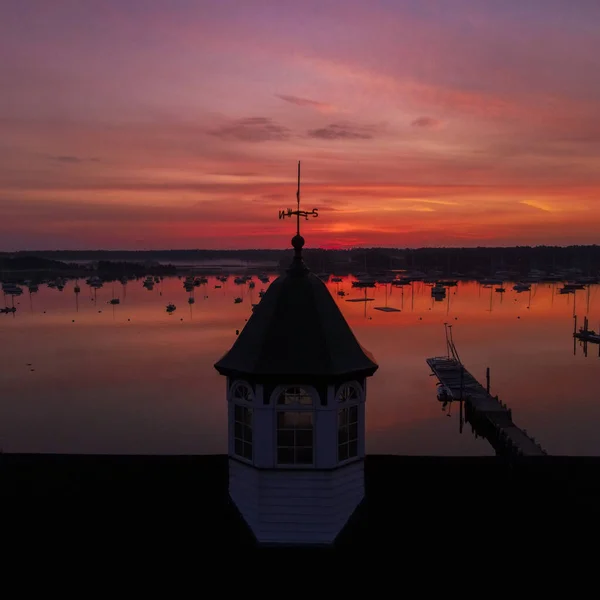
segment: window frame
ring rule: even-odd
[[[336,394],[337,416],[337,429],[336,456],[338,464],[345,464],[360,459],[360,426],[361,416],[359,407],[363,400],[363,390],[358,382],[352,381],[341,385]],[[355,392],[355,398],[344,398],[346,390],[351,389]],[[350,457],[350,448],[352,443],[356,443],[356,454]],[[346,428],[346,437],[344,441],[340,442],[340,435],[342,428]],[[347,457],[342,459],[340,451],[343,446],[347,447]],[[355,439],[350,437],[352,425],[355,425],[356,435]],[[355,409],[356,417],[356,421],[351,421],[352,409]],[[343,413],[347,415],[344,420],[342,418]],[[346,424],[341,426],[341,422]]]
[[[358,382],[354,381],[350,381],[342,384],[339,388],[336,394],[336,403],[338,406],[342,404],[347,405],[354,403],[358,403],[362,402],[363,398],[363,392],[362,388]],[[356,398],[350,400],[341,398],[345,389],[352,388],[356,393]]]
[[[254,464],[255,447],[254,442],[254,420],[255,410],[254,405],[255,395],[251,385],[247,382],[242,380],[238,380],[233,382],[230,388],[230,400],[232,407],[231,425],[232,429],[231,444],[231,452],[234,457],[239,460],[250,464]],[[249,444],[250,448],[251,459],[236,451],[236,441],[240,440],[243,449]],[[243,387],[247,393],[245,398],[236,397],[236,390]],[[242,437],[236,436],[236,424],[240,424],[243,433]],[[249,427],[251,436],[250,441],[247,441],[245,434],[245,427]],[[237,419],[237,409],[242,410],[244,415],[241,421]],[[245,418],[248,410],[250,413],[249,418]]]
[[[231,401],[243,404],[244,405],[252,404],[255,399],[255,395],[253,390],[251,386],[248,382],[241,380],[235,380],[230,387],[230,397]],[[238,388],[244,387],[248,392],[248,398],[237,398],[235,394]]]
[[[275,411],[274,427],[275,431],[274,442],[274,463],[276,467],[290,469],[313,469],[316,465],[316,446],[315,442],[316,430],[316,419],[318,403],[318,394],[314,387],[301,384],[279,385],[272,393],[271,398]],[[311,439],[312,461],[309,463],[299,463],[295,462],[291,463],[279,462],[279,452],[280,448],[291,448],[294,453],[294,460],[296,457],[296,453],[299,448],[308,448],[308,446],[298,446],[296,442],[296,433],[298,430],[303,431],[303,428],[294,428],[290,430],[294,435],[294,446],[279,446],[279,413],[311,413]],[[279,403],[279,398],[284,392],[291,388],[298,388],[303,390],[311,399],[311,404],[298,402],[286,404],[284,403]]]
[[[316,406],[315,397],[316,393],[313,389],[307,386],[299,385],[289,385],[287,386],[279,386],[274,397],[274,404],[277,408],[282,409],[291,407],[292,408],[312,409]],[[295,389],[302,390],[305,396],[310,397],[310,403],[302,402],[279,403],[280,396],[290,389]],[[302,396],[298,393],[295,393],[294,396]]]
[[[233,419],[232,417],[233,432],[232,440],[233,446],[232,450],[233,455],[238,459],[253,465],[254,455],[254,408],[248,405],[240,404],[233,402]],[[239,439],[244,450],[248,444],[250,448],[250,458],[249,458],[243,454],[239,454],[236,450],[236,443]],[[242,437],[236,436],[236,425],[239,423],[242,429]],[[243,411],[244,416],[241,421],[237,419],[237,415],[236,413],[238,410]],[[251,435],[250,441],[247,440],[245,434],[245,427],[249,428]],[[245,418],[248,410],[250,414],[248,420]]]

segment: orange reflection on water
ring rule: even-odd
[[[209,278],[209,283],[194,289],[192,305],[179,278],[166,278],[151,291],[142,288],[142,281],[108,284],[95,292],[83,283],[77,298],[71,281],[62,292],[41,286],[39,293],[16,298],[17,314],[0,316],[3,343],[1,353],[0,443],[5,451],[131,453],[222,453],[226,451],[226,413],[224,381],[211,366],[235,341],[235,331],[243,327],[264,285],[257,281],[255,289]],[[598,286],[566,295],[558,294],[559,285],[533,284],[531,292],[516,293],[508,283],[504,294],[472,282],[458,284],[440,303],[432,299],[430,286],[420,283],[398,288],[383,286],[366,290],[371,302],[352,303],[345,300],[364,297],[364,291],[351,287],[351,279],[327,284],[360,342],[374,354],[381,368],[369,381],[367,404],[368,451],[372,453],[430,454],[491,454],[488,443],[473,438],[468,427],[461,436],[458,431],[458,406],[452,407],[451,419],[440,409],[425,358],[445,353],[444,323],[451,323],[460,355],[469,370],[484,382],[486,366],[491,368],[491,387],[513,410],[514,420],[536,437],[549,452],[560,454],[600,454],[600,441],[595,431],[600,423],[600,410],[595,391],[600,363],[597,346],[589,346],[587,359],[580,348],[573,355],[573,313],[590,316],[590,327],[597,329],[600,321]],[[379,312],[376,307],[397,307],[401,312]],[[172,315],[164,310],[170,301],[178,307]],[[119,297],[120,305],[108,304],[111,297]]]

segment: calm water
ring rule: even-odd
[[[235,330],[243,327],[262,285],[259,281],[253,291],[230,280],[217,290],[212,276],[207,284],[195,289],[196,304],[188,305],[181,279],[169,278],[148,292],[139,281],[104,285],[96,294],[84,283],[77,299],[71,281],[62,292],[42,286],[37,294],[20,296],[16,315],[0,315],[1,348],[0,445],[7,452],[160,453],[226,453],[226,421],[225,384],[212,365],[235,341]],[[598,286],[569,295],[558,295],[558,285],[534,284],[531,294],[514,292],[510,283],[504,295],[470,282],[451,289],[443,302],[433,302],[429,286],[419,283],[403,288],[368,289],[372,303],[347,303],[345,299],[365,296],[346,279],[340,284],[328,284],[360,342],[375,355],[381,367],[369,383],[367,403],[367,450],[372,453],[469,455],[493,453],[485,440],[474,439],[468,427],[459,435],[458,406],[453,407],[450,417],[440,409],[425,358],[445,353],[444,322],[452,323],[456,345],[467,368],[484,383],[486,366],[490,366],[492,393],[497,393],[513,410],[514,421],[534,435],[550,453],[600,455],[599,346],[590,345],[587,358],[579,346],[575,355],[572,336],[574,307],[580,319],[588,314],[591,328],[597,329],[600,321],[600,294]],[[402,311],[388,314],[374,309],[387,304]],[[171,301],[178,306],[176,312],[169,316],[164,308]],[[116,306],[107,304],[114,293],[122,302]],[[348,292],[344,299],[336,295],[338,288]],[[242,304],[234,304],[235,296],[243,296]]]

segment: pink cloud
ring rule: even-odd
[[[333,105],[323,102],[299,97],[290,95],[276,94],[277,97],[284,101],[297,106],[304,107],[312,108],[319,111],[324,112],[331,112],[335,109]]]
[[[0,95],[0,201],[7,214],[2,237],[11,246],[21,243],[124,245],[136,224],[142,224],[149,243],[181,247],[199,240],[208,246],[287,245],[290,237],[279,229],[274,210],[294,200],[296,160],[303,159],[303,203],[322,208],[322,220],[313,225],[311,242],[317,245],[457,243],[592,240],[600,224],[600,162],[598,158],[600,83],[589,74],[600,70],[600,42],[595,28],[600,10],[591,2],[573,12],[557,1],[534,14],[521,2],[484,3],[458,0],[459,9],[440,2],[425,6],[401,2],[370,5],[354,0],[345,1],[343,13],[327,3],[256,2],[224,1],[209,8],[202,3],[177,3],[168,11],[153,3],[143,9],[108,0],[101,9],[70,3],[33,2],[35,9],[12,8],[3,14],[0,33],[12,63],[0,65],[4,93]],[[562,202],[578,210],[556,211]]]

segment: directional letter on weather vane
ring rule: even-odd
[[[292,209],[288,208],[289,209],[279,210],[279,219],[283,219],[287,217],[297,216],[299,217],[303,217],[307,220],[309,216],[318,217],[318,208],[313,208],[312,211],[299,211],[301,210],[293,211]]]
[[[319,216],[317,208],[313,208],[312,211],[304,211],[300,210],[300,160],[298,163],[298,173],[297,202],[297,210],[293,210],[289,208],[283,210],[279,210],[279,220],[284,219],[287,217],[297,216],[297,235],[300,235],[300,217],[304,217],[307,221],[310,215],[315,218]]]

